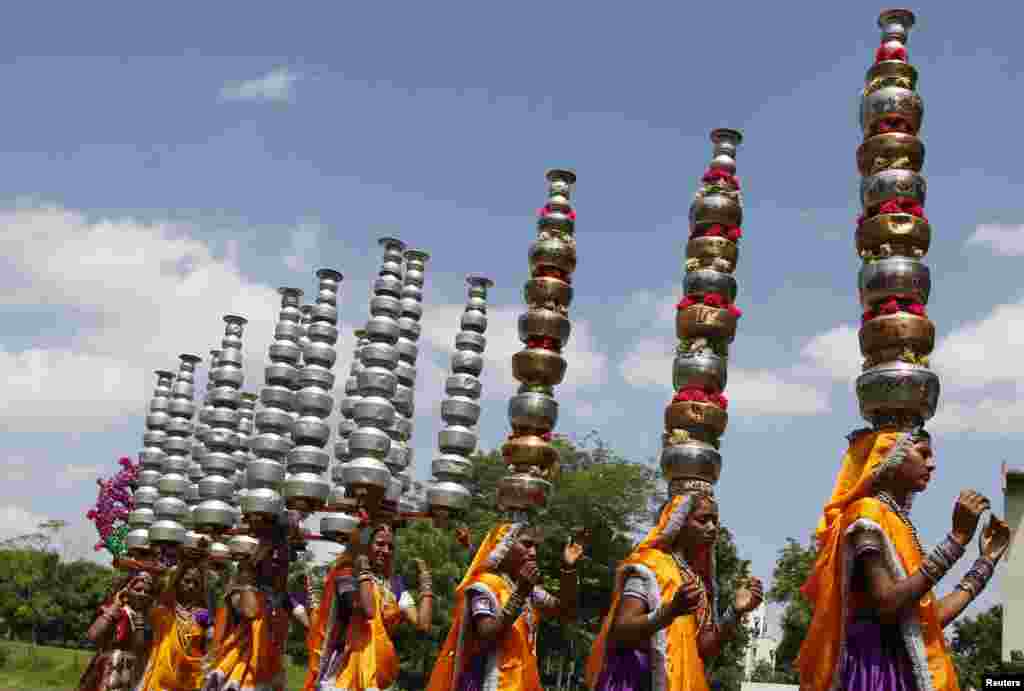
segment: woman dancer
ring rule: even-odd
[[[756,608],[763,600],[763,585],[754,578],[738,589],[733,603],[722,616],[718,617],[714,549],[718,531],[718,508],[708,483],[693,481],[687,491],[672,498],[662,510],[657,524],[619,568],[612,604],[586,666],[587,687],[599,691],[708,691],[704,662],[717,655],[723,642],[735,635],[742,616]]]
[[[165,586],[151,610],[149,618],[153,632],[153,640],[148,664],[136,691],[193,691],[200,686],[202,679],[202,663],[207,641],[207,630],[211,622],[207,605],[207,568],[205,559],[182,558],[178,565],[165,574]]]
[[[390,636],[395,627],[403,621],[423,632],[429,631],[431,625],[433,596],[431,575],[423,561],[418,559],[420,601],[418,606],[400,579],[392,575],[393,551],[393,534],[391,526],[382,522],[371,529],[366,554],[358,547],[353,559],[354,569],[344,566],[345,560],[336,565],[328,575],[317,620],[317,632],[311,632],[311,639],[320,641],[317,682],[320,691],[363,691],[388,689],[397,680],[399,660]],[[360,545],[360,537],[354,536],[350,544]]]
[[[135,688],[146,662],[149,645],[148,627],[146,621],[152,601],[154,586],[153,578],[149,573],[143,572],[136,575],[119,578],[112,589],[112,593],[101,606],[98,617],[87,632],[87,637],[97,645],[97,651],[79,682],[78,691],[128,691]]]
[[[575,617],[577,596],[577,561],[582,556],[583,545],[571,540],[564,549],[559,597],[552,595],[537,585],[541,579],[537,565],[536,546],[540,539],[536,530],[521,523],[498,525],[486,536],[457,590],[453,623],[430,678],[427,691],[477,691],[481,689],[500,689],[504,691],[541,691],[536,654],[537,621],[543,617],[555,617],[567,622]]]
[[[293,609],[286,593],[288,558],[288,545],[279,540],[267,539],[251,557],[240,563],[238,572],[225,592],[225,606],[218,609],[212,645],[207,659],[204,691],[283,691],[285,684],[284,650]]]
[[[962,491],[954,507],[951,532],[935,549],[925,555],[908,513],[914,493],[925,491],[935,467],[931,439],[922,428],[907,432],[861,430],[852,434],[832,495],[817,529],[818,555],[814,568],[802,591],[814,608],[813,619],[798,658],[802,689],[817,691],[839,688],[849,691],[865,691],[883,688],[889,691],[955,691],[960,687],[942,632],[986,586],[1010,541],[1006,524],[993,517],[984,531],[980,545],[981,556],[952,593],[937,599],[932,588],[963,555],[976,530],[981,514],[989,508],[988,500],[974,491]]]

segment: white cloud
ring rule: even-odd
[[[46,517],[27,510],[17,505],[9,504],[0,507],[0,541],[32,533],[39,532],[39,524],[46,520]]]
[[[243,101],[288,102],[293,98],[294,84],[300,79],[300,75],[293,73],[286,67],[280,67],[273,70],[260,78],[227,84],[220,90],[220,100],[225,101]]]
[[[974,232],[966,241],[966,246],[979,245],[989,248],[995,254],[1001,256],[1019,256],[1024,255],[1024,225],[981,224],[977,226]]]
[[[1024,360],[1020,356],[1021,348],[1024,344],[1024,303],[997,305],[989,315],[977,321],[966,323],[945,337],[938,343],[932,359],[945,387],[953,389],[972,389],[1002,382],[1015,382],[1024,379]]]
[[[0,341],[0,376],[7,386],[0,402],[0,428],[24,431],[50,431],[56,426],[68,433],[103,430],[112,420],[125,415],[141,415],[152,391],[154,369],[177,369],[177,353],[192,352],[204,357],[198,381],[205,382],[208,349],[219,344],[223,334],[222,314],[235,313],[249,318],[244,337],[248,391],[262,386],[262,369],[280,303],[275,288],[246,279],[233,262],[215,257],[208,245],[191,237],[186,227],[121,220],[92,222],[77,213],[54,208],[30,208],[0,213],[0,250],[14,270],[0,275],[0,304],[46,305],[50,309],[66,308],[76,317],[66,325],[67,340],[56,348],[38,345],[22,352]],[[344,347],[350,347],[352,326],[340,324]],[[18,290],[10,290],[7,284],[17,281]],[[311,276],[303,288],[314,288]]]
[[[283,258],[285,265],[293,271],[307,271],[313,268],[310,263],[317,254],[320,238],[324,228],[320,223],[307,221],[299,224],[290,232],[291,246],[289,252]]]
[[[799,372],[795,369],[771,370],[751,370],[730,367],[726,392],[730,402],[730,410],[754,415],[812,415],[830,410],[827,394],[812,383],[801,381]],[[676,345],[666,339],[642,339],[622,359],[619,370],[622,377],[631,386],[664,390],[666,398],[672,393],[672,362]]]
[[[836,381],[852,383],[861,372],[862,357],[860,353],[858,336],[859,328],[853,325],[844,324],[811,338],[800,351],[803,362],[796,366],[797,371],[810,377],[825,376]]]
[[[66,490],[79,485],[85,481],[93,481],[102,474],[113,475],[116,468],[102,466],[98,464],[86,465],[66,464],[63,469],[50,480],[55,483],[55,487],[62,490]]]

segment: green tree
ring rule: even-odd
[[[816,549],[813,538],[804,546],[792,538],[787,538],[786,544],[780,551],[773,574],[773,584],[767,595],[768,601],[785,605],[781,621],[782,638],[775,652],[776,658],[775,668],[786,683],[798,683],[798,673],[795,667],[795,661],[810,624],[812,615],[810,604],[799,590],[807,579],[813,567],[816,557]]]
[[[979,689],[984,687],[982,677],[984,673],[1024,673],[1024,660],[1006,663],[1002,661],[1003,605],[997,605],[972,617],[965,617],[954,622],[951,649],[962,688],[973,687]]]

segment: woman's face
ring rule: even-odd
[[[537,565],[537,547],[540,540],[539,534],[534,530],[526,530],[520,535],[518,540],[510,547],[504,561],[504,570],[510,574],[517,574],[527,564]]]
[[[131,605],[136,608],[143,606],[153,596],[153,582],[151,577],[147,576],[136,578],[128,590],[128,598]]]
[[[717,503],[706,497],[697,497],[694,506],[688,515],[677,539],[677,543],[681,542],[681,547],[706,547],[714,545],[717,539],[719,524],[719,516]]]
[[[180,590],[179,596],[186,599],[199,597],[202,584],[200,570],[196,567],[189,567],[183,576],[179,584]]]
[[[393,538],[392,533],[388,530],[377,530],[374,534],[370,547],[370,557],[375,571],[379,573],[388,573],[391,565],[393,550]]]
[[[896,469],[894,475],[894,482],[901,489],[912,492],[923,492],[927,487],[936,466],[930,440],[919,440],[908,451],[904,460]]]

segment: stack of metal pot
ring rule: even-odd
[[[696,484],[710,491],[718,481],[721,471],[720,438],[728,424],[726,389],[729,348],[735,336],[739,311],[735,306],[737,283],[733,273],[737,265],[743,210],[735,157],[743,135],[736,130],[720,128],[712,131],[713,155],[689,210],[689,226],[682,299],[677,306],[676,335],[679,340],[672,368],[674,399],[665,409],[665,430],[660,465],[672,496]]]
[[[360,357],[360,350],[369,342],[364,329],[357,329],[354,333],[356,344],[350,366],[350,371],[345,386],[345,395],[339,403],[339,411],[342,418],[339,422],[334,450],[336,462],[331,469],[332,486],[326,508],[327,513],[321,519],[319,532],[326,537],[341,540],[358,526],[358,520],[354,514],[358,506],[355,498],[347,495],[342,470],[345,464],[352,458],[349,446],[349,438],[357,427],[354,418],[354,406],[362,398],[359,394],[358,374],[363,367]]]
[[[281,297],[280,309],[274,333],[274,340],[268,348],[269,363],[265,368],[265,385],[260,392],[261,408],[254,414],[255,434],[250,440],[250,449],[254,456],[246,468],[246,489],[241,504],[243,516],[250,520],[254,517],[276,519],[284,510],[284,501],[279,491],[284,483],[286,471],[284,462],[293,445],[290,434],[294,424],[293,412],[298,384],[301,355],[300,340],[302,333],[299,301],[304,291],[297,288],[283,287],[278,290]]]
[[[389,459],[396,414],[394,402],[398,386],[397,368],[401,357],[397,345],[402,332],[400,321],[402,313],[404,243],[393,238],[383,238],[379,242],[384,249],[382,265],[370,299],[370,316],[365,328],[368,343],[359,350],[362,367],[357,375],[358,399],[351,410],[357,428],[348,437],[349,461],[340,466],[340,474],[345,487],[345,494],[375,517],[382,503],[397,505],[403,486],[385,462]]]
[[[195,366],[202,360],[198,355],[182,354],[177,378],[173,385],[167,411],[170,417],[165,429],[163,474],[158,482],[158,489],[161,495],[154,505],[155,521],[150,527],[149,534],[151,544],[179,545],[185,541],[185,524],[190,516],[190,510],[184,499],[190,483],[187,476],[192,448],[192,422],[196,409],[194,401],[194,380]]]
[[[146,428],[143,439],[144,447],[138,455],[140,469],[133,492],[134,508],[127,518],[129,531],[125,538],[125,545],[129,553],[136,556],[146,553],[150,549],[149,528],[155,520],[153,507],[160,495],[157,485],[162,474],[163,461],[166,456],[163,447],[167,437],[166,428],[170,418],[168,411],[174,373],[164,370],[155,370],[157,381],[145,420]]]
[[[568,170],[551,170],[546,175],[548,182],[548,198],[537,223],[538,235],[529,252],[530,277],[524,288],[527,310],[518,320],[519,339],[527,346],[512,357],[513,375],[521,384],[518,393],[510,399],[508,410],[512,431],[502,448],[503,459],[511,471],[498,482],[498,506],[512,514],[514,519],[527,519],[531,510],[546,506],[552,480],[558,472],[559,452],[550,443],[552,431],[557,423],[558,405],[554,397],[554,387],[562,382],[568,365],[561,352],[569,340],[571,329],[568,312],[572,297],[572,274],[576,268],[575,214],[570,201],[576,176]]]
[[[473,466],[470,457],[475,450],[478,438],[477,427],[481,413],[480,399],[482,387],[479,377],[484,363],[483,355],[486,344],[485,332],[487,327],[487,291],[494,283],[484,276],[470,275],[466,280],[469,286],[467,303],[460,322],[460,329],[455,340],[455,349],[451,359],[451,373],[445,384],[446,400],[442,403],[441,416],[445,426],[438,434],[439,455],[432,462],[433,481],[427,489],[427,500],[430,514],[441,522],[458,516],[469,508],[472,495],[469,486],[473,478]]]
[[[930,291],[930,273],[923,261],[931,240],[931,228],[925,216],[926,182],[920,173],[924,159],[924,147],[918,135],[922,123],[923,103],[916,90],[917,70],[907,62],[906,39],[915,19],[912,11],[899,9],[883,11],[877,21],[883,36],[874,65],[867,71],[859,121],[865,138],[856,155],[861,178],[860,193],[863,210],[856,232],[856,245],[863,264],[859,274],[859,294],[863,312],[859,340],[865,368],[856,383],[861,415],[876,428],[893,427],[904,429],[920,425],[935,415],[940,389],[938,377],[929,369],[928,358],[934,347],[935,327],[925,313]]]
[[[335,378],[332,370],[337,358],[338,320],[337,302],[339,285],[343,278],[342,274],[332,269],[321,269],[316,272],[319,285],[316,301],[309,312],[309,322],[304,330],[303,367],[299,370],[297,382],[300,388],[295,395],[295,410],[299,415],[292,428],[292,440],[295,445],[288,453],[287,478],[282,489],[287,508],[307,513],[320,510],[326,503],[331,486],[323,477],[330,464],[330,455],[323,449],[330,437],[330,428],[327,422],[334,405],[332,394]]]
[[[209,399],[214,407],[209,420],[210,428],[204,441],[208,451],[201,461],[205,477],[198,483],[201,502],[192,512],[195,531],[200,533],[218,536],[233,528],[238,518],[237,509],[232,505],[236,464],[233,454],[238,444],[238,410],[244,378],[243,369],[242,336],[246,318],[235,315],[226,315],[224,336],[216,368],[209,373],[215,384],[209,392]]]
[[[399,319],[400,334],[397,344],[399,359],[395,372],[398,381],[394,402],[396,413],[394,423],[389,431],[391,438],[391,445],[386,462],[395,478],[400,483],[402,498],[393,506],[387,507],[396,513],[403,509],[414,511],[417,507],[413,506],[406,492],[410,489],[412,482],[409,472],[413,459],[413,449],[410,444],[412,436],[415,400],[416,363],[418,356],[418,342],[421,332],[422,307],[425,265],[431,255],[423,250],[409,249],[404,252],[405,262],[401,303],[401,315]]]
[[[194,525],[193,513],[195,509],[201,502],[198,484],[205,475],[200,461],[208,451],[205,442],[210,429],[210,422],[214,407],[210,400],[209,393],[214,385],[213,378],[209,375],[216,367],[217,361],[220,355],[220,348],[209,350],[210,357],[205,394],[203,404],[198,413],[198,422],[195,428],[192,449],[192,456],[188,471],[188,477],[191,483],[186,491],[185,500],[189,507],[190,513],[186,525],[190,527]]]

